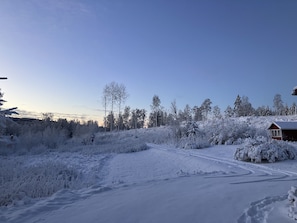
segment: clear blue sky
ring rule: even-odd
[[[297,0],[185,0],[80,0],[0,0],[0,76],[7,76],[8,80],[0,82],[0,87],[5,94],[6,107],[18,106],[20,110],[84,115],[101,121],[104,113],[98,110],[103,109],[101,98],[104,86],[113,81],[124,84],[130,96],[125,104],[133,108],[144,108],[149,111],[154,93],[159,96],[164,107],[169,109],[171,102],[175,99],[180,110],[187,104],[200,106],[207,97],[224,112],[228,104],[233,106],[236,96],[247,96],[254,107],[268,105],[272,107],[275,94],[280,93],[284,103],[291,105],[297,98],[289,95],[297,82]]]

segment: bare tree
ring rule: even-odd
[[[110,104],[111,108],[111,111],[112,115],[109,115],[109,119],[108,121],[110,125],[110,131],[112,131],[112,127],[114,123],[114,114],[113,116],[114,105],[116,102],[118,98],[117,92],[117,88],[118,84],[114,82],[109,83],[111,84],[105,85],[105,86],[103,90],[103,101],[105,108],[105,121],[107,117],[106,116],[107,105]]]
[[[174,121],[177,121],[178,119],[178,111],[176,101],[175,99],[171,104],[171,113]]]
[[[128,96],[128,94],[126,90],[126,87],[122,84],[121,84],[117,86],[117,98],[119,109],[119,115],[121,112],[121,108],[122,104],[124,104]]]
[[[128,96],[128,94],[126,90],[126,87],[122,84],[116,86],[117,97],[118,109],[119,109],[118,118],[120,121],[121,117],[121,108],[122,104],[124,104]],[[120,125],[118,125],[118,130],[120,129]]]
[[[109,94],[110,90],[108,85],[106,85],[103,90],[102,103],[103,101],[104,111],[104,124],[105,130],[106,132],[107,124],[107,119],[106,112],[107,114],[107,109]]]
[[[274,97],[273,102],[276,114],[279,115],[281,115],[284,109],[283,100],[282,102],[281,96],[280,94],[276,94]]]
[[[106,116],[107,106],[110,105],[111,107],[111,111],[112,115],[110,116],[112,120],[109,120],[110,125],[110,129],[112,132],[112,127],[114,123],[114,107],[117,103],[119,107],[119,117],[120,119],[121,111],[121,106],[125,101],[128,96],[126,89],[126,88],[123,84],[119,84],[113,81],[109,84],[105,85],[104,89],[103,90],[103,103],[105,110],[105,128],[106,126]]]

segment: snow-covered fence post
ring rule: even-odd
[[[290,190],[288,192],[288,199],[290,203],[289,211],[288,216],[294,219],[295,220],[297,220],[297,187],[293,186],[292,186]]]

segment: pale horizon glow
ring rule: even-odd
[[[223,113],[228,105],[232,107],[237,95],[247,96],[254,108],[264,105],[272,108],[274,95],[280,94],[284,103],[290,107],[297,98],[291,95],[292,90],[297,83],[296,77],[297,73],[297,1],[234,1],[230,0],[222,1],[217,0],[209,1],[139,1],[135,0],[117,1],[47,0],[43,1],[29,0],[1,0],[0,5],[0,77],[9,77],[0,81],[0,87],[6,101],[4,107],[17,107],[22,111],[34,113],[50,113],[90,119],[103,123],[104,107],[101,100],[104,86],[113,81],[125,85],[129,96],[125,104],[133,108],[146,109],[149,114],[153,96],[158,95],[164,108],[169,110],[171,102],[176,100],[178,109],[184,109],[185,105],[198,106],[207,98],[211,98],[212,106],[218,105]]]

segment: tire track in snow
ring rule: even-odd
[[[199,151],[192,152],[172,149],[168,148],[158,147],[153,148],[164,150],[168,152],[174,153],[178,154],[191,156],[219,163],[223,165],[228,165],[233,167],[239,170],[247,172],[245,173],[241,173],[229,174],[225,176],[208,176],[204,178],[223,178],[232,177],[235,179],[241,179],[240,181],[236,182],[230,182],[230,184],[235,185],[258,183],[272,182],[283,181],[292,181],[293,184],[296,183],[297,177],[297,172],[277,169],[259,164],[250,163],[218,157],[215,157],[207,155],[199,154]],[[281,206],[283,202],[287,199],[287,195],[283,195],[281,196],[270,196],[263,199],[251,202],[249,207],[245,209],[242,215],[238,218],[237,223],[263,223],[268,222],[268,218],[272,213],[273,209],[278,205]],[[242,181],[242,175],[246,177],[244,181]]]
[[[245,184],[261,182],[284,181],[296,181],[297,172],[288,171],[284,170],[279,170],[264,166],[260,164],[256,164],[235,160],[210,156],[209,155],[199,154],[199,151],[184,150],[180,149],[175,149],[168,147],[150,144],[151,147],[161,151],[165,151],[168,153],[172,153],[185,156],[198,157],[196,158],[204,159],[224,165],[231,166],[237,170],[237,172],[224,175],[214,176],[207,176],[204,178],[235,178],[245,176],[248,178],[243,181],[234,182],[230,182],[230,184]],[[255,179],[255,177],[259,178],[261,179]],[[252,179],[247,179],[250,177]]]
[[[265,179],[257,180],[252,180],[248,181],[231,183],[232,184],[251,183],[269,181],[293,181],[297,180],[297,178],[292,178],[293,176],[297,177],[297,172],[288,171],[284,170],[279,170],[267,167],[260,164],[257,164],[249,163],[241,161],[215,157],[207,155],[203,155],[196,152],[181,151],[173,151],[173,149],[165,149],[168,152],[172,152],[176,153],[195,157],[205,159],[225,165],[233,166],[237,169],[241,169],[245,171],[247,171],[247,173],[234,174],[230,175],[222,176],[209,176],[206,178],[221,177],[233,177],[246,176],[251,175],[261,177],[266,177]],[[157,148],[159,149],[163,149],[162,147]],[[267,179],[268,176],[272,176],[268,178]]]
[[[237,173],[221,176],[209,176],[206,178],[227,177],[235,177],[251,175],[257,173],[255,172],[259,173],[259,171],[254,168],[249,166],[247,168],[245,165],[241,165],[234,160],[234,161],[229,160],[221,158],[199,154],[195,152],[190,152],[190,150],[175,149],[168,147],[167,149],[165,146],[161,146],[153,144],[148,144],[153,148],[160,150],[165,151],[169,153],[174,153],[180,155],[194,157],[207,160],[213,162],[227,166],[231,166],[237,170],[241,169],[243,173]],[[265,176],[272,175],[271,171],[262,170],[261,174]]]
[[[297,179],[297,178],[292,178],[292,176],[297,176],[297,173],[291,171],[277,170],[258,164],[246,163],[242,161],[224,159],[222,158],[217,158],[210,156],[203,155],[199,155],[195,154],[194,156],[207,159],[210,160],[214,160],[223,164],[231,165],[237,168],[241,168],[250,172],[247,174],[236,174],[228,176],[220,176],[223,177],[237,177],[247,175],[260,177],[265,179],[253,180],[249,180],[236,182],[232,182],[229,184],[238,184],[255,183],[259,182],[280,181],[296,181]],[[263,173],[265,174],[261,174],[261,172]]]

